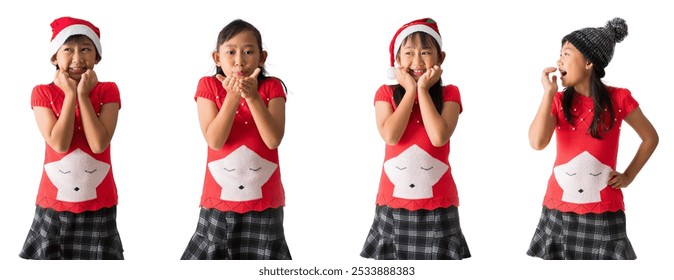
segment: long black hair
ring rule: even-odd
[[[255,38],[258,46],[258,52],[261,54],[263,50],[262,47],[262,38],[261,34],[257,28],[251,24],[245,21],[240,19],[236,19],[228,24],[219,32],[218,37],[216,43],[216,51],[219,51],[220,46],[235,36],[243,32],[251,32]],[[263,65],[260,68],[260,72],[257,78],[259,82],[270,77]],[[218,74],[225,76],[227,75],[224,72],[221,67],[216,65],[216,72],[215,76]],[[280,81],[283,86],[285,91],[287,92],[287,89],[285,83],[277,77],[271,77]]]
[[[407,41],[415,37],[412,36],[419,36],[423,48],[429,48],[433,45],[437,51],[438,58],[441,58],[441,48],[439,44],[433,37],[426,33],[422,32],[414,32],[406,37],[401,43],[401,46],[406,44]],[[438,113],[442,112],[443,105],[442,86],[442,79],[440,78],[429,90],[429,94]],[[394,101],[397,107],[399,105],[402,99],[405,94],[405,88],[398,84],[393,86],[393,95]],[[399,56],[402,48],[401,47],[395,57]]]
[[[613,104],[608,92],[607,86],[601,81],[602,73],[599,73],[604,70],[593,67],[593,71],[591,72],[589,94],[593,101],[593,117],[592,122],[588,130],[593,138],[601,139],[603,134],[609,131],[615,125],[615,113],[613,110]],[[572,106],[576,91],[575,91],[574,87],[568,87],[564,89],[563,94],[562,105],[565,118],[571,125],[574,125],[575,117],[572,113]]]

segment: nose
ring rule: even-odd
[[[235,66],[242,66],[243,64],[243,58],[242,54],[238,53],[235,55],[234,62]]]
[[[562,66],[562,62],[561,55],[560,57],[557,61],[557,65],[558,67]]]

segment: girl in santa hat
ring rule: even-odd
[[[361,253],[362,257],[378,259],[462,259],[471,256],[460,226],[458,210],[459,201],[456,185],[453,179],[448,159],[450,148],[450,138],[455,129],[462,106],[458,88],[453,85],[443,85],[441,78],[441,65],[445,58],[437,23],[428,17],[407,23],[396,32],[389,46],[391,67],[388,78],[397,80],[398,84],[381,86],[376,93],[374,101],[377,127],[381,136],[386,143],[385,158],[376,203],[375,217]],[[396,62],[398,67],[393,68]]]
[[[123,250],[116,224],[117,191],[111,167],[110,144],[117,123],[120,100],[119,90],[114,82],[99,82],[93,68],[101,60],[102,54],[99,29],[88,21],[69,17],[55,19],[51,24],[53,34],[50,46],[51,62],[56,68],[53,82],[35,86],[32,92],[31,103],[38,127],[46,143],[46,148],[42,179],[38,191],[34,219],[19,257],[29,259],[123,259]]]
[[[628,34],[627,24],[622,18],[615,18],[598,28],[585,28],[571,32],[562,39],[560,57],[556,67],[544,68],[541,79],[544,89],[543,99],[529,130],[530,145],[537,150],[545,148],[551,140],[552,134],[556,134],[557,155],[544,199],[541,217],[527,254],[545,259],[635,259],[636,255],[627,236],[622,189],[630,185],[656,148],[659,139],[656,131],[644,114],[628,89],[608,86],[602,82],[606,67],[613,56],[615,44],[622,41]],[[632,161],[623,172],[615,171],[619,138],[623,120],[634,129],[642,141]],[[558,69],[564,90],[558,93],[557,76],[549,76]]]
[[[242,20],[234,20],[219,32],[215,51],[211,54],[216,67],[216,75],[200,78],[195,96],[201,130],[208,145],[207,165],[201,201],[201,209],[197,228],[181,258],[186,260],[203,259],[292,259],[284,235],[283,221],[284,191],[281,181],[277,148],[284,134],[285,120],[285,86],[280,79],[267,76],[264,66],[268,53],[262,49],[261,33],[253,25]]]

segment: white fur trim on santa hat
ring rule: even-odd
[[[51,41],[50,45],[49,50],[52,55],[56,53],[69,37],[75,35],[84,35],[91,39],[95,46],[97,50],[99,56],[102,56],[102,49],[99,37],[96,34],[91,28],[85,25],[81,24],[74,24],[67,27],[60,31],[56,37]]]

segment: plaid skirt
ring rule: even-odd
[[[433,260],[444,259],[459,260],[471,256],[465,239],[460,228],[458,208],[454,206],[432,210],[421,210],[411,211],[404,209],[396,209],[385,206],[377,206],[373,223],[360,255],[366,258],[389,260]]]
[[[636,255],[626,233],[626,223],[624,211],[613,212],[580,214],[560,211],[543,207],[541,217],[527,253],[530,256],[546,259],[589,260],[636,260]]]
[[[123,260],[123,249],[116,223],[116,206],[93,211],[88,211],[78,214],[70,212],[59,212],[49,208],[43,208],[37,205],[33,222],[25,242],[19,256],[25,259],[56,260]]]
[[[242,214],[228,211],[224,212],[214,209],[207,209],[201,208],[197,228],[182,256],[181,260],[291,260],[291,255],[284,236],[283,219],[283,207],[272,209],[272,208],[259,212],[253,211]]]

